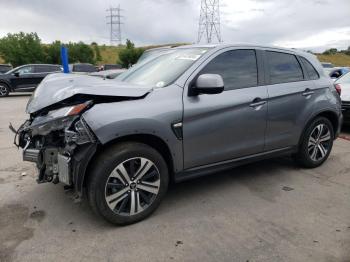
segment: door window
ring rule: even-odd
[[[16,71],[20,74],[27,74],[32,73],[34,72],[33,67],[34,66],[25,66],[21,68]]]
[[[266,51],[269,65],[269,69],[270,81],[271,84],[285,83],[290,82],[301,81],[304,79],[302,69],[297,59],[294,55],[290,54],[270,51]]]
[[[308,60],[303,57],[300,57],[301,60],[307,72],[309,77],[311,80],[315,80],[319,78],[319,75],[313,66]]]
[[[257,62],[256,57],[255,50],[231,50],[223,53],[217,56],[211,61],[201,70],[200,74],[217,74],[221,75],[224,81],[225,90],[230,90],[250,87],[257,86],[258,82],[258,77]]]
[[[35,72],[38,73],[45,73],[56,72],[60,71],[60,67],[59,66],[51,65],[36,65],[35,68]]]

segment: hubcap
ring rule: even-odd
[[[105,198],[108,205],[111,210],[119,215],[128,216],[138,214],[150,206],[155,199],[159,191],[160,183],[160,175],[158,170],[154,163],[148,159],[140,157],[132,158],[125,161],[120,164],[112,171],[107,180],[105,188]]]
[[[314,161],[319,161],[323,159],[327,154],[328,153],[331,140],[331,134],[329,128],[324,124],[320,124],[315,127],[311,133],[308,143],[308,151],[310,158]]]
[[[7,93],[7,87],[3,85],[0,85],[0,96],[5,96]]]

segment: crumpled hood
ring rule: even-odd
[[[152,91],[153,87],[146,87],[113,80],[105,80],[101,78],[86,75],[57,73],[49,75],[45,78],[37,88],[27,104],[26,112],[29,114],[34,113],[42,109],[55,104],[76,95],[87,95],[125,97],[132,97],[134,98],[141,97]]]

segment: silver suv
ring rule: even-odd
[[[60,182],[73,189],[80,200],[85,192],[93,210],[112,223],[123,225],[139,221],[151,214],[159,205],[167,190],[168,184],[171,180],[176,182],[216,172],[249,162],[284,155],[291,155],[302,167],[311,168],[319,166],[328,158],[342,121],[340,97],[330,78],[325,74],[319,61],[311,54],[293,50],[269,47],[240,45],[218,45],[198,46],[194,45],[174,48],[146,62],[136,65],[115,79],[101,79],[85,75],[67,74],[49,75],[39,86],[28,103],[27,108],[30,118],[16,132],[18,145],[23,148],[23,160],[35,162],[39,170],[38,182]]]

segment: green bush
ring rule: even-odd
[[[43,47],[40,39],[36,33],[27,33],[19,32],[21,33],[11,34],[9,33],[8,35],[0,39],[0,56],[4,59],[6,63],[10,63],[15,67],[23,64],[36,63],[44,63],[46,59]]]
[[[132,43],[128,38],[126,42],[126,47],[120,50],[119,53],[119,60],[116,62],[123,66],[123,68],[128,68],[137,62],[137,61],[142,54],[143,54],[144,50],[143,48],[135,48],[134,43]]]

